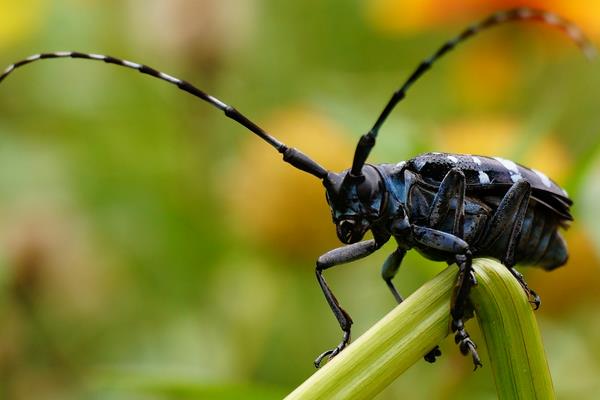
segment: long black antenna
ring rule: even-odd
[[[99,61],[133,69],[145,74],[165,81],[192,95],[205,101],[222,111],[228,117],[234,120],[254,133],[281,153],[284,161],[289,163],[295,167],[322,179],[327,176],[328,171],[299,150],[287,146],[269,134],[233,107],[210,95],[185,81],[145,65],[105,55],[66,51],[47,53],[35,54],[8,66],[0,76],[0,83],[16,69],[38,60],[60,58],[75,58]]]
[[[558,15],[546,11],[528,8],[518,8],[496,13],[481,21],[469,27],[460,34],[444,44],[429,58],[422,61],[401,87],[394,93],[370,131],[359,139],[355,153],[350,175],[356,177],[362,176],[362,168],[372,148],[374,147],[378,131],[396,105],[404,98],[409,88],[440,58],[457,45],[485,29],[510,21],[530,20],[537,21],[556,27],[562,31],[581,48],[585,55],[590,59],[596,57],[596,49],[585,36],[580,28],[573,23]]]

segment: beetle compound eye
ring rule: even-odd
[[[374,192],[374,188],[370,181],[369,180],[365,180],[359,184],[357,188],[357,192],[359,200],[360,201],[364,204],[369,203]]]
[[[369,166],[363,170],[364,178],[361,182],[357,184],[357,193],[359,200],[363,205],[367,206],[371,205],[371,204],[379,191],[380,178],[378,174],[373,167]]]

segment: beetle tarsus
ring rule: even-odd
[[[441,356],[442,354],[441,350],[440,350],[439,346],[436,346],[424,356],[424,360],[430,363],[434,363],[436,360],[436,358]]]
[[[350,340],[350,330],[346,330],[348,331],[344,331],[344,335],[342,341],[334,349],[328,350],[324,352],[315,359],[314,364],[317,369],[320,368],[322,362],[327,356],[327,361],[330,361],[336,356],[349,344]]]
[[[459,347],[461,353],[465,356],[471,354],[474,366],[474,371],[478,368],[483,366],[477,351],[477,346],[470,337],[468,333],[464,328],[464,324],[462,319],[457,319],[452,322],[452,329],[456,332],[455,337],[455,342]]]
[[[509,269],[511,273],[517,280],[525,292],[528,298],[530,304],[532,304],[535,311],[540,308],[541,303],[541,299],[539,295],[532,289],[530,289],[524,279],[523,275],[519,272],[513,267]]]
[[[534,310],[540,309],[539,308],[541,304],[541,299],[540,297],[535,291],[531,290],[530,291],[531,296],[532,294],[533,300],[530,300],[530,303],[534,305]]]

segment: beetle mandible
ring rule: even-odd
[[[566,263],[568,256],[566,245],[557,229],[567,227],[573,219],[569,210],[572,202],[564,190],[542,173],[502,158],[442,153],[427,153],[399,163],[374,165],[366,163],[380,129],[393,109],[405,96],[409,88],[440,58],[459,44],[483,30],[510,21],[533,20],[557,27],[569,36],[590,59],[595,55],[595,49],[577,26],[554,13],[530,8],[517,8],[493,14],[468,28],[444,44],[429,58],[422,61],[401,87],[393,94],[371,129],[358,140],[351,168],[339,173],[330,172],[300,151],[285,145],[234,108],[185,81],[145,65],[105,55],[70,51],[36,54],[8,66],[0,76],[0,82],[17,68],[41,59],[74,58],[94,60],[129,68],[165,81],[209,103],[268,143],[282,154],[285,162],[320,179],[323,183],[338,238],[345,246],[334,249],[319,257],[315,267],[317,280],[343,332],[343,338],[337,346],[318,356],[314,363],[317,369],[325,358],[331,359],[346,347],[350,340],[352,320],[349,314],[342,308],[323,277],[324,270],[365,257],[376,251],[393,237],[398,248],[385,260],[381,275],[398,303],[404,301],[392,281],[407,251],[414,248],[427,258],[458,265],[459,273],[451,310],[452,330],[461,353],[472,357],[475,369],[482,364],[475,345],[464,328],[464,320],[470,307],[468,297],[470,288],[477,283],[472,267],[472,257],[483,256],[498,258],[519,282],[535,308],[539,307],[540,299],[514,267],[517,263],[537,265],[549,271]],[[432,363],[441,353],[437,346],[423,356]],[[361,240],[369,229],[374,237],[370,240]]]

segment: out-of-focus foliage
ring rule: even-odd
[[[339,341],[339,329],[314,279],[314,259],[337,243],[320,182],[285,165],[277,153],[215,109],[163,83],[113,66],[81,60],[51,60],[23,68],[0,85],[0,397],[10,399],[91,398],[95,399],[280,398],[312,373],[314,356]],[[600,6],[592,2],[559,0],[545,1],[365,1],[319,0],[284,2],[272,0],[132,1],[3,1],[0,16],[0,58],[6,64],[39,51],[74,50],[111,54],[151,65],[192,82],[240,109],[288,144],[304,150],[328,168],[339,170],[350,165],[355,140],[370,127],[392,92],[419,61],[471,21],[497,9],[518,5],[542,6],[565,14],[600,43]],[[536,167],[566,186],[575,201],[575,222],[566,235],[572,255],[568,266],[552,273],[527,268],[526,277],[544,300],[538,314],[559,398],[591,399],[599,391],[600,349],[597,339],[600,274],[599,184],[600,170],[599,63],[588,63],[563,35],[538,24],[512,24],[487,32],[456,49],[413,88],[382,130],[371,162],[396,162],[426,151],[470,152],[502,156]],[[489,369],[473,372],[450,340],[442,344],[444,355],[435,365],[417,363],[379,398],[466,399],[495,398]],[[393,247],[391,243],[372,257],[327,272],[327,279],[355,321],[355,337],[395,305],[379,275],[380,265]],[[408,294],[443,267],[410,253],[397,279],[401,292]]]

